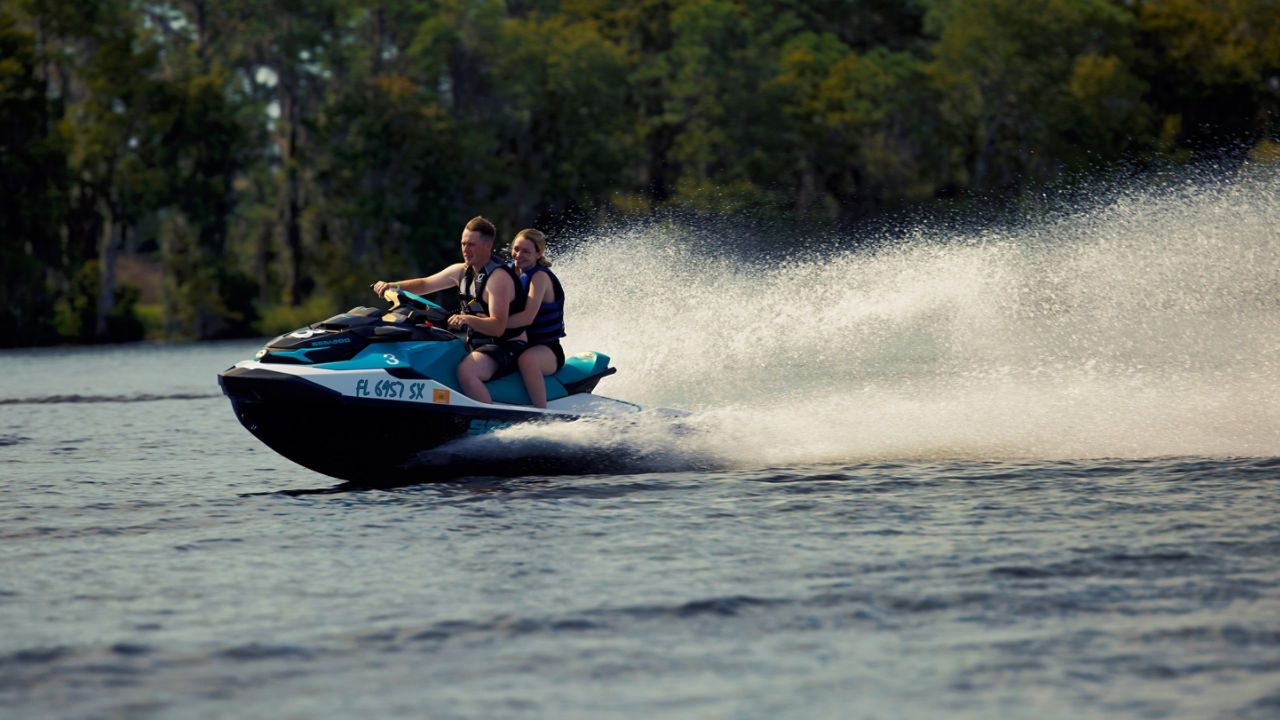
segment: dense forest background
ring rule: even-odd
[[[370,299],[366,285],[375,278],[412,275],[454,260],[460,225],[477,213],[495,220],[504,239],[525,225],[552,229],[672,211],[758,215],[840,225],[910,208],[996,196],[1013,198],[1115,164],[1159,166],[1210,157],[1229,163],[1280,159],[1280,2],[1267,0],[2,0],[0,24],[0,345],[166,338],[204,339],[274,332]]]

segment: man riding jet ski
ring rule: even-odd
[[[527,337],[523,327],[509,327],[509,318],[524,309],[526,299],[514,269],[492,257],[496,229],[490,221],[478,216],[469,221],[462,232],[460,243],[463,262],[454,264],[431,276],[393,283],[378,281],[371,286],[378,297],[393,287],[423,295],[457,286],[460,292],[461,312],[448,319],[448,328],[457,331],[466,331],[474,348],[460,363],[457,369],[458,378],[466,395],[483,402],[491,400],[483,382],[514,371],[517,358],[525,350]]]
[[[546,409],[528,406],[530,399],[520,375],[506,374],[491,380],[498,362],[490,352],[474,352],[463,335],[447,329],[468,327],[500,342],[507,329],[501,323],[484,320],[506,320],[500,308],[505,296],[477,288],[473,279],[462,295],[483,296],[497,317],[450,316],[443,308],[402,287],[420,282],[375,283],[374,288],[393,303],[389,311],[362,306],[271,340],[252,360],[241,361],[218,376],[241,424],[276,452],[315,471],[354,482],[388,482],[412,473],[419,454],[452,440],[489,433],[516,423],[578,419],[585,416],[618,416],[639,412],[637,405],[592,394],[600,379],[615,372],[605,354],[586,352],[567,357],[562,369],[545,379]],[[488,269],[490,289],[497,272],[485,254],[480,269]],[[482,256],[476,253],[465,264],[468,270]],[[468,280],[459,270],[460,286]],[[466,231],[463,253],[467,259]]]

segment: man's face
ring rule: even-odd
[[[464,230],[461,237],[461,250],[464,262],[474,267],[477,263],[483,264],[491,253],[492,241],[478,231],[472,231]]]

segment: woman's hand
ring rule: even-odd
[[[464,329],[469,326],[469,319],[473,316],[459,314],[455,314],[450,317],[448,321],[448,327],[452,330],[459,331]]]
[[[396,288],[397,284],[383,281],[377,281],[372,286],[373,291],[379,298],[383,297],[384,293],[388,290]]]

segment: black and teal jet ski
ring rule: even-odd
[[[447,329],[448,313],[438,305],[406,291],[389,291],[390,309],[359,307],[271,340],[251,359],[242,361],[219,374],[219,382],[241,424],[265,444],[288,459],[321,473],[356,483],[402,482],[422,475],[422,455],[446,442],[493,432],[518,423],[572,421],[587,417],[619,417],[640,411],[637,405],[593,394],[599,380],[616,372],[602,352],[584,352],[566,357],[564,368],[546,379],[547,409],[533,408],[519,372],[486,383],[493,402],[483,403],[464,396],[454,370],[468,351],[466,338]]]

